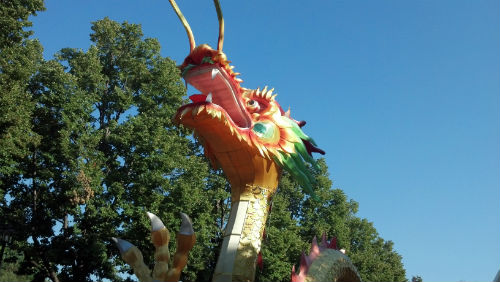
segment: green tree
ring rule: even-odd
[[[112,236],[126,238],[141,247],[147,261],[152,262],[152,245],[149,240],[149,222],[144,211],[151,211],[160,216],[173,233],[180,227],[179,211],[185,212],[193,218],[199,242],[193,251],[190,265],[184,272],[183,280],[194,280],[198,274],[210,272],[205,265],[206,260],[215,261],[215,251],[221,231],[214,215],[221,215],[216,204],[229,196],[216,176],[209,177],[209,169],[200,151],[200,147],[187,136],[188,132],[173,125],[171,118],[181,103],[185,90],[174,62],[161,56],[159,43],[153,39],[144,39],[140,26],[126,23],[120,24],[106,18],[93,23],[91,38],[93,45],[87,50],[63,49],[56,56],[56,60],[41,61],[35,74],[28,79],[31,103],[36,105],[32,111],[30,122],[34,133],[41,141],[30,146],[22,161],[24,170],[15,183],[7,189],[10,199],[3,209],[10,209],[10,217],[19,227],[19,249],[25,254],[21,268],[24,274],[33,274],[33,281],[90,281],[94,279],[123,280],[118,272],[127,271],[110,240]]]
[[[32,33],[28,28],[32,25],[28,17],[44,9],[43,0],[15,0],[11,1],[1,1],[0,6],[0,146],[0,216],[2,223],[14,223],[12,222],[2,222],[13,220],[13,211],[7,207],[12,197],[10,194],[12,186],[21,181],[22,177],[26,172],[24,161],[30,152],[30,147],[39,142],[40,138],[33,130],[32,117],[35,105],[28,90],[29,80],[36,72],[42,60],[42,48],[38,41],[29,38]],[[19,269],[19,258],[23,255],[8,248],[2,265],[0,281],[22,281],[30,278],[15,274]]]
[[[0,271],[0,282],[9,282],[14,281],[19,282],[24,281],[28,281],[32,280],[32,276],[22,275],[18,275],[20,268],[21,262],[23,259],[23,255],[17,251],[13,249],[10,246],[6,247],[2,264]]]
[[[2,200],[7,187],[18,181],[18,176],[23,173],[22,160],[29,152],[29,146],[39,140],[32,130],[31,115],[35,106],[27,89],[29,78],[35,73],[42,58],[41,51],[41,45],[35,40],[28,39],[32,32],[25,29],[32,25],[28,17],[44,9],[43,2],[39,0],[15,0],[11,1],[1,1],[0,6],[0,121],[0,193]]]

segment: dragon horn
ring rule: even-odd
[[[224,38],[224,21],[220,4],[219,0],[214,0],[214,4],[216,9],[219,22],[219,33],[217,49],[218,51],[222,51],[223,44]]]
[[[180,10],[175,1],[176,0],[169,0],[170,3],[176,13],[183,25],[187,33],[189,39],[190,47],[190,52],[192,52],[195,47],[195,42],[193,34],[191,30],[190,26]]]

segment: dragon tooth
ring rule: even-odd
[[[270,99],[271,101],[275,101],[275,96],[276,98],[277,94],[273,94]]]
[[[205,101],[211,103],[212,103],[212,93],[210,92],[206,97]]]
[[[211,116],[214,118],[216,118],[218,113],[219,113],[219,110],[218,112],[215,108],[212,112]]]
[[[219,72],[219,70],[214,68],[215,69],[212,69],[211,75],[211,79],[214,80],[216,76]]]
[[[215,117],[215,110],[209,107],[206,107],[207,112],[210,116]]]
[[[205,108],[205,106],[204,105],[200,105],[197,110],[196,115],[200,114]]]
[[[185,108],[184,108],[180,115],[180,119],[182,119],[183,116],[191,110],[189,109],[191,108],[187,107]]]
[[[242,74],[238,72],[235,72],[234,75],[237,76]]]
[[[234,69],[236,67],[234,66],[229,66],[230,69]]]
[[[199,106],[194,106],[192,109],[191,114],[192,112],[192,116],[195,116],[197,113],[197,109],[198,111]]]
[[[240,83],[244,82],[243,81],[243,80],[239,78],[235,78],[235,82],[236,81]]]

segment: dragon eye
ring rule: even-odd
[[[260,106],[261,106],[259,102],[255,100],[250,100],[246,102],[247,106],[247,109],[251,112],[258,112],[260,110]]]

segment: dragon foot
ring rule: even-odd
[[[141,251],[135,246],[128,241],[118,238],[112,238],[116,244],[124,261],[132,267],[134,273],[141,282],[146,282],[159,281],[163,282],[178,281],[182,270],[186,266],[189,251],[192,249],[196,240],[192,225],[191,219],[185,214],[181,212],[182,223],[179,232],[176,237],[177,241],[177,249],[174,255],[173,262],[169,270],[170,255],[168,249],[168,244],[170,239],[170,235],[168,229],[164,225],[160,218],[153,214],[148,212],[147,214],[151,221],[151,236],[152,242],[156,249],[154,254],[155,260],[155,264],[152,273],[150,269],[145,265]]]

